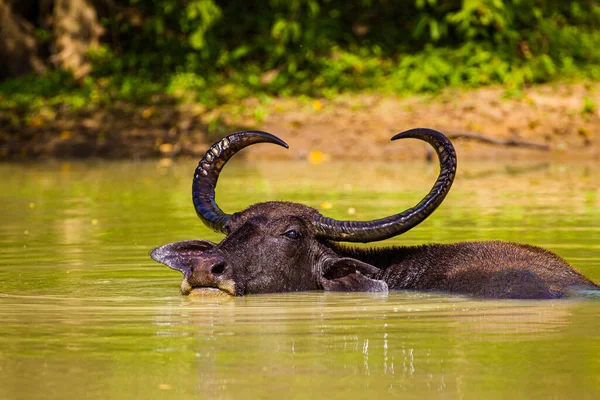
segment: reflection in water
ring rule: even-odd
[[[214,302],[190,302],[183,313],[179,305],[162,323],[166,326],[193,326],[196,337],[194,348],[199,388],[214,397],[225,392],[240,396],[250,388],[261,391],[262,385],[272,385],[268,377],[293,386],[296,379],[311,375],[311,385],[336,384],[329,379],[347,380],[352,377],[386,387],[389,392],[409,390],[447,391],[456,392],[456,380],[468,380],[472,365],[484,360],[484,354],[476,354],[480,361],[472,360],[473,352],[491,344],[495,347],[513,348],[520,353],[516,357],[524,362],[530,361],[531,341],[560,340],[571,323],[571,317],[583,303],[575,302],[485,302],[431,295],[395,293],[385,296],[326,293],[260,296]]]
[[[530,165],[518,165],[514,166],[510,165],[502,166],[496,166],[490,169],[482,170],[478,168],[474,171],[466,170],[468,171],[463,172],[463,179],[476,179],[491,178],[495,176],[508,177],[506,176],[514,177],[520,175],[533,173],[538,174],[543,171],[549,171],[550,165],[547,161]]]
[[[598,340],[600,301],[596,297],[561,301],[484,301],[432,293],[392,292],[384,295],[318,292],[251,296],[243,298],[183,298],[177,294],[181,275],[151,261],[146,253],[154,246],[181,239],[200,238],[216,241],[221,239],[196,220],[188,194],[195,159],[164,168],[151,163],[72,164],[70,168],[0,165],[0,206],[5,211],[0,231],[0,398],[131,398],[143,393],[146,398],[359,398],[396,395],[443,398],[596,398],[600,396]],[[480,239],[506,239],[537,244],[556,251],[596,281],[600,281],[600,194],[598,165],[551,165],[543,167],[464,164],[449,197],[435,214],[413,231],[387,242],[396,245]],[[287,199],[319,207],[325,200],[333,206],[325,213],[343,220],[353,208],[352,218],[371,219],[390,214],[418,202],[434,180],[437,170],[424,164],[324,164],[320,166],[268,163],[249,166],[241,162],[228,165],[218,189],[219,202],[229,213],[261,200]]]

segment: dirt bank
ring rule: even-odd
[[[453,135],[464,133],[482,134],[492,138],[526,141],[548,146],[549,151],[489,145],[466,139],[455,140],[460,159],[566,158],[585,159],[600,159],[600,84],[550,84],[530,88],[508,98],[504,88],[489,88],[467,91],[448,90],[438,95],[405,98],[376,95],[344,95],[331,100],[321,99],[275,99],[264,101],[252,99],[211,109],[195,104],[182,104],[157,98],[154,105],[139,107],[129,104],[118,104],[112,109],[78,112],[60,108],[43,111],[26,119],[26,124],[11,124],[7,116],[0,116],[0,156],[4,159],[26,159],[44,157],[70,158],[74,157],[135,158],[187,156],[199,157],[214,139],[232,131],[251,128],[265,130],[279,136],[288,142],[291,150],[285,151],[275,146],[257,146],[246,154],[252,158],[300,159],[311,158],[317,161],[329,158],[363,160],[374,159],[407,159],[424,157],[428,148],[419,142],[389,143],[390,137],[400,131],[415,127],[431,127]]]

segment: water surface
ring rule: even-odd
[[[0,208],[2,212],[0,243],[0,399],[129,398],[358,398],[389,396],[428,398],[600,398],[600,299],[592,297],[554,301],[486,301],[438,293],[392,292],[387,294],[309,293],[258,295],[232,299],[194,299],[178,296],[179,274],[148,259],[149,249],[172,241],[195,238],[219,241],[221,236],[209,231],[197,220],[191,204],[191,177],[197,161],[183,160],[171,165],[163,162],[61,163],[0,165]],[[531,164],[461,163],[457,180],[444,204],[425,222],[404,235],[375,246],[498,239],[537,244],[558,253],[595,281],[600,282],[600,166],[593,164]],[[420,163],[368,164],[247,163],[237,160],[225,169],[217,191],[220,206],[230,213],[260,200],[292,200],[321,208],[324,214],[341,219],[374,219],[414,205],[428,190],[437,173],[437,167]]]

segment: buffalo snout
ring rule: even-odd
[[[224,258],[216,254],[203,254],[195,259],[190,269],[186,275],[189,284],[194,287],[202,286],[213,287],[217,287],[222,280],[228,278],[230,274],[230,269]]]
[[[181,293],[185,295],[190,294],[195,291],[199,293],[210,292],[210,288],[231,295],[238,295],[238,290],[233,278],[233,270],[223,257],[216,253],[214,249],[216,246],[213,242],[198,240],[189,240],[171,243],[154,249],[149,253],[153,259],[183,273],[184,278],[181,284]]]

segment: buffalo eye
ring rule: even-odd
[[[289,239],[296,240],[300,238],[301,236],[300,232],[298,230],[292,229],[287,231],[282,235]]]

